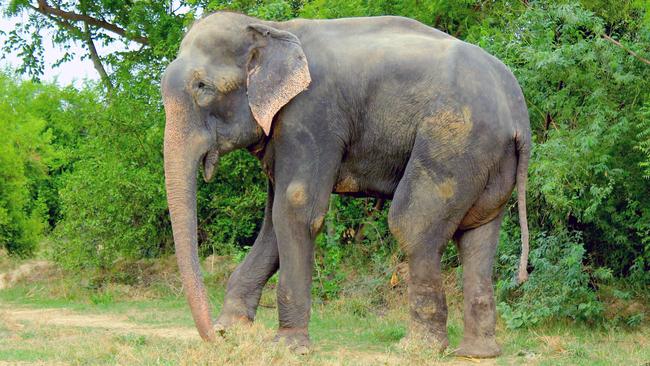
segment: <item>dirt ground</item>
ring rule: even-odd
[[[194,339],[198,341],[201,340],[195,329],[191,328],[167,327],[155,327],[133,323],[127,320],[123,317],[108,315],[93,315],[76,313],[69,310],[54,308],[49,309],[4,309],[0,310],[0,320],[7,324],[12,324],[16,327],[21,328],[21,322],[36,322],[44,325],[68,327],[85,327],[102,329],[106,332],[144,335],[164,338],[183,339]]]

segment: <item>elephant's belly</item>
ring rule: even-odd
[[[359,167],[358,164],[343,164],[340,170],[335,184],[333,188],[333,193],[358,197],[374,197],[391,199],[398,184],[402,174],[403,169],[381,169],[382,165],[384,168],[388,166],[380,164],[375,164],[371,167]]]
[[[415,136],[416,126],[415,122],[396,119],[387,121],[378,116],[358,122],[365,128],[352,134],[357,136],[344,153],[333,192],[348,195],[362,197],[366,196],[391,199],[401,179],[412,151]]]

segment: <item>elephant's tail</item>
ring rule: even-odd
[[[529,236],[526,203],[526,189],[528,173],[528,169],[530,154],[530,132],[518,133],[515,137],[516,147],[518,158],[516,173],[516,181],[518,208],[522,247],[517,280],[520,285],[528,279],[528,274],[527,270],[529,250]]]

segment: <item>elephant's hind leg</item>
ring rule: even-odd
[[[496,312],[492,279],[494,260],[499,237],[499,231],[505,205],[511,196],[515,183],[515,176],[517,161],[514,143],[510,143],[506,148],[500,161],[490,173],[486,186],[462,220],[458,232],[454,235],[458,246],[463,269],[464,317],[464,337],[456,353],[463,356],[484,357],[495,357],[501,353],[495,339]]]
[[[456,352],[460,356],[483,357],[496,357],[501,353],[495,337],[496,310],[492,280],[494,260],[499,236],[499,232],[503,213],[501,212],[495,219],[488,223],[462,233],[457,241],[463,268],[464,320],[464,333],[462,342]]]
[[[389,214],[389,228],[407,255],[409,266],[408,300],[410,317],[409,338],[423,337],[433,342],[441,350],[448,346],[446,323],[447,319],[447,308],[441,273],[441,256],[464,214],[469,209],[476,194],[467,188],[473,182],[459,182],[458,179],[464,175],[456,168],[462,166],[453,161],[440,162],[430,159],[426,143],[415,148],[402,178],[395,192]]]

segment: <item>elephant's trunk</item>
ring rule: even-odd
[[[199,264],[197,237],[196,177],[200,158],[194,150],[192,144],[187,144],[189,131],[178,126],[189,126],[183,118],[192,118],[191,114],[179,102],[165,103],[167,119],[165,131],[164,152],[164,158],[166,189],[178,264],[184,290],[187,299],[197,328],[201,337],[205,340],[212,340],[214,336],[209,303]]]

